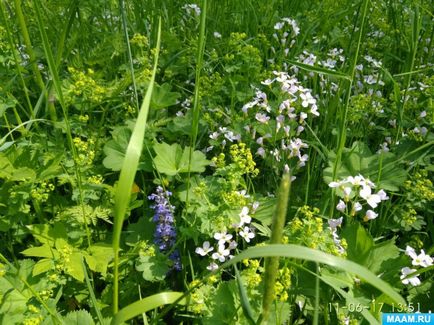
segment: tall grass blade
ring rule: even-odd
[[[87,268],[84,261],[84,258],[82,258],[81,263],[82,261],[82,266],[86,284],[89,291],[90,298],[94,307],[96,313],[99,321],[102,324],[104,324],[103,316],[102,315],[100,309],[99,309],[97,300],[94,292],[93,287],[90,281],[90,279],[87,272]]]
[[[350,74],[351,78],[347,86],[345,103],[342,110],[340,119],[339,128],[339,132],[337,146],[338,146],[337,150],[335,163],[333,169],[333,181],[336,177],[337,169],[341,162],[342,154],[345,146],[346,138],[346,133],[347,119],[350,101],[352,88],[354,79],[361,46],[362,42],[362,38],[364,31],[368,9],[369,0],[364,0],[362,4],[362,20],[360,24],[357,43],[356,49],[353,58],[350,69]],[[334,209],[331,209],[331,214],[333,214]]]
[[[251,325],[255,325],[256,323],[254,319],[254,315],[253,310],[250,304],[246,289],[245,288],[236,265],[234,265],[236,278],[237,283],[239,291],[241,305],[243,310],[243,312],[246,318]]]
[[[128,57],[129,63],[129,67],[131,75],[132,82],[134,94],[134,97],[137,109],[139,108],[138,96],[134,70],[133,64],[133,60],[132,56],[128,30],[125,8],[125,3],[123,0],[119,0],[119,8],[121,13],[122,23],[127,50]]]
[[[302,69],[307,71],[325,75],[327,76],[334,77],[338,79],[352,80],[350,75],[340,72],[324,68],[301,63],[296,61],[290,60],[286,60],[286,62],[290,64],[298,67]]]
[[[222,267],[228,267],[245,259],[265,257],[271,257],[275,256],[299,259],[305,260],[327,265],[338,268],[355,275],[359,278],[365,281],[385,294],[395,303],[405,305],[405,301],[403,297],[396,292],[391,286],[366,268],[354,262],[319,251],[298,245],[286,244],[271,244],[269,245],[249,248],[225,263]]]
[[[111,325],[116,325],[124,323],[124,322],[149,311],[164,305],[171,304],[179,304],[183,305],[186,303],[185,299],[180,299],[185,295],[181,292],[163,292],[145,298],[137,301],[127,306],[122,309],[116,314],[112,320]]]
[[[279,189],[277,205],[274,213],[271,231],[271,235],[270,244],[281,244],[285,222],[291,186],[291,177],[289,172],[284,172]],[[278,271],[279,261],[279,257],[268,257],[265,261],[264,286],[264,292],[262,304],[262,309],[261,322],[267,323],[270,315],[270,311],[274,298],[274,291],[275,283]]]
[[[41,91],[44,91],[45,87],[41,74],[36,62],[36,57],[30,38],[26,22],[23,13],[21,5],[22,0],[14,0],[15,11],[18,21],[23,39],[30,62],[32,71],[36,82],[40,88]]]
[[[189,200],[188,195],[189,191],[190,181],[190,173],[193,151],[195,150],[198,132],[200,111],[201,107],[199,102],[200,100],[199,92],[200,90],[200,79],[203,62],[203,58],[205,45],[205,30],[206,22],[207,4],[207,0],[204,0],[202,5],[200,27],[196,62],[195,85],[194,91],[193,114],[192,125],[190,143],[189,160],[187,182],[187,194],[186,203],[188,206]]]
[[[113,313],[116,314],[118,310],[119,278],[119,256],[120,240],[123,222],[125,217],[130,200],[131,195],[131,191],[138,166],[139,160],[143,147],[143,142],[151,99],[158,64],[161,36],[161,19],[158,26],[158,33],[156,49],[154,60],[154,66],[150,82],[135,125],[128,145],[120,174],[119,180],[115,192],[114,220],[113,241],[112,245],[114,252],[114,266],[113,289]]]

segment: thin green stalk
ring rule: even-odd
[[[335,163],[333,169],[333,181],[336,177],[337,169],[341,161],[343,150],[345,146],[346,138],[346,131],[347,119],[349,104],[351,96],[351,92],[354,80],[356,69],[358,59],[363,35],[369,0],[364,0],[362,5],[363,7],[362,20],[359,32],[356,50],[354,55],[353,60],[351,67],[351,72],[346,94],[346,98],[345,103],[343,109],[343,115],[340,122],[340,134],[338,140],[338,150],[337,150]]]
[[[84,258],[82,258],[81,261],[87,287],[88,287],[89,293],[92,303],[97,315],[98,319],[101,324],[104,324],[103,316],[102,315],[99,306],[98,308],[98,303],[95,295],[94,290],[87,272],[87,268],[84,261]]]
[[[271,232],[270,244],[281,244],[286,217],[287,209],[291,187],[291,176],[289,172],[284,172],[279,189],[277,205],[274,213]],[[264,292],[262,304],[262,313],[259,322],[262,323],[267,324],[270,314],[272,304],[274,300],[274,288],[279,266],[279,257],[268,257],[265,261],[264,286]]]
[[[68,111],[64,101],[62,88],[54,58],[50,48],[50,44],[43,24],[40,9],[40,0],[36,0],[34,4],[38,26],[41,35],[43,48],[47,61],[53,84],[56,91],[59,103],[62,109],[65,124],[66,132],[69,148],[71,151],[74,162],[74,171],[77,182],[79,193],[79,199],[82,210],[82,213],[84,221],[84,226],[87,238],[87,242],[88,246],[91,246],[91,235],[88,227],[86,214],[84,208],[84,202],[82,184],[80,167],[77,163],[78,157],[72,136],[72,131],[69,119]]]
[[[207,0],[203,0],[201,14],[200,29],[198,42],[195,77],[194,99],[193,106],[193,116],[191,134],[190,142],[189,161],[187,177],[187,187],[186,202],[187,208],[189,203],[189,191],[190,183],[191,165],[193,153],[195,149],[196,145],[198,132],[200,111],[201,109],[199,91],[200,93],[201,72],[203,64],[203,57],[205,46],[205,30],[206,22],[207,4]]]
[[[319,269],[319,265],[320,264],[316,263],[316,268],[315,287],[315,295],[314,310],[313,321],[313,325],[318,325],[320,304],[320,277],[319,279],[320,274]]]
[[[119,0],[119,7],[121,15],[122,23],[127,50],[129,62],[129,67],[131,75],[133,87],[135,101],[137,110],[139,109],[139,105],[137,89],[134,70],[133,62],[130,43],[129,38],[128,29],[125,10],[125,4],[123,0]]]
[[[25,19],[23,13],[21,5],[21,0],[14,0],[15,10],[18,21],[25,46],[26,46],[26,51],[29,56],[31,66],[35,80],[39,87],[41,91],[44,91],[45,87],[42,77],[36,62],[36,56],[33,50],[33,48],[28,31]]]
[[[15,50],[12,51],[15,63],[15,69],[19,78],[29,111],[29,118],[33,120],[34,116],[33,107],[30,100],[28,88],[27,88],[19,63],[20,61]],[[5,27],[8,40],[9,44],[14,49],[16,45],[13,40],[11,29],[9,24],[9,20],[6,16],[6,12],[3,1],[0,1],[0,13]]]
[[[413,14],[413,22],[411,50],[411,59],[406,61],[409,62],[409,66],[406,70],[410,72],[413,71],[414,66],[419,42],[419,34],[421,26],[421,21],[418,8],[417,5]],[[404,116],[405,106],[407,102],[407,94],[410,87],[413,74],[409,73],[406,76],[406,84],[401,105],[398,106],[398,125],[395,142],[399,140],[402,129],[403,122]]]
[[[131,190],[137,170],[143,146],[143,140],[145,133],[147,120],[156,73],[158,65],[161,37],[161,18],[158,25],[158,32],[156,49],[154,59],[154,66],[150,82],[145,96],[127,148],[115,194],[113,241],[112,245],[114,253],[113,294],[113,314],[116,315],[118,311],[119,306],[119,260],[120,240],[123,223],[130,202],[131,194]]]

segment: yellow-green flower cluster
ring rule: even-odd
[[[66,271],[70,262],[70,258],[73,252],[73,248],[70,245],[66,244],[64,245],[59,250],[58,248],[59,257],[56,264],[56,270],[61,272],[62,271]]]
[[[93,161],[95,157],[95,152],[94,147],[93,149],[95,143],[93,139],[90,139],[86,141],[81,139],[80,137],[75,137],[73,140],[74,145],[76,148],[77,152],[76,163],[81,166],[87,166],[92,165]]]
[[[102,175],[95,175],[88,177],[88,179],[87,180],[89,184],[92,184],[99,185],[103,183],[103,179]]]
[[[23,321],[23,325],[38,325],[42,323],[43,319],[44,318],[40,315],[38,316],[36,316],[24,319]]]
[[[151,256],[149,257],[155,256],[155,246],[153,245],[149,245],[147,241],[141,241],[139,244],[139,255],[142,256]]]
[[[87,114],[83,114],[85,115],[79,115],[78,120],[83,123],[87,123],[89,119],[89,115]]]
[[[53,290],[49,289],[50,290],[42,290],[38,293],[42,300],[46,301],[53,296]]]
[[[42,182],[37,184],[35,188],[32,188],[31,192],[30,193],[31,197],[36,201],[42,203],[47,201],[51,192],[54,191],[55,187],[53,184],[45,181]]]
[[[196,195],[201,197],[202,196],[206,193],[207,189],[206,183],[205,182],[201,182],[193,189],[193,193]]]
[[[417,213],[415,209],[411,208],[407,210],[401,212],[401,225],[405,227],[405,228],[410,227],[417,221]]]
[[[251,153],[250,148],[246,147],[246,143],[237,143],[239,144],[234,144],[230,146],[230,153],[232,161],[237,164],[237,165],[243,174],[250,174],[254,177],[258,175],[260,171],[256,168],[256,164]]]
[[[225,155],[224,153],[220,153],[219,155],[212,158],[212,161],[213,165],[217,168],[221,168],[225,167]]]
[[[137,46],[142,48],[143,47],[148,47],[149,45],[149,41],[147,37],[146,36],[139,33],[135,33],[131,40],[130,41],[131,44],[137,45]]]
[[[291,285],[291,278],[292,270],[290,269],[286,266],[285,266],[279,270],[279,273],[274,286],[275,298],[282,302],[286,302],[288,299],[288,290],[290,289]]]
[[[335,243],[331,229],[325,227],[323,219],[317,216],[319,213],[319,209],[307,206],[303,206],[298,211],[296,216],[288,225],[288,231],[287,235],[291,243],[302,245],[313,249],[317,249],[335,255],[340,256],[345,255],[345,251],[347,247],[347,243],[344,238],[340,240],[340,245],[342,249]]]
[[[247,288],[251,290],[257,288],[261,282],[262,280],[262,274],[264,270],[260,265],[260,264],[259,260],[255,259],[245,259],[247,260],[243,260],[243,264],[247,267],[241,272],[242,276],[245,281]]]
[[[432,181],[428,177],[428,172],[425,170],[421,170],[420,172],[416,173],[412,179],[405,182],[404,185],[405,189],[409,192],[411,192],[411,194],[416,200],[425,202],[434,200],[434,189]]]
[[[233,64],[232,70],[236,70],[241,69],[240,62],[244,67],[250,73],[260,74],[260,68],[258,68],[262,66],[262,58],[259,49],[252,45],[248,43],[247,37],[247,33],[231,33],[229,43],[229,48],[233,51],[231,51],[225,55],[224,60],[229,64]]]
[[[200,280],[193,280],[190,285],[190,287],[197,287],[193,291],[190,296],[190,301],[188,306],[188,310],[193,313],[199,315],[203,315],[207,312],[208,308],[206,302],[207,298],[211,296],[211,293],[216,289],[210,284],[201,284]]]
[[[67,92],[67,96],[70,101],[72,101],[72,97],[79,97],[86,101],[88,101],[91,103],[99,103],[102,101],[103,97],[107,90],[103,87],[97,84],[97,83],[93,78],[94,72],[92,69],[88,69],[86,73],[79,71],[72,67],[68,67],[68,72],[71,74],[72,82]]]
[[[230,206],[247,206],[249,202],[248,198],[241,193],[237,191],[231,191],[226,193],[226,192],[222,194],[223,200]]]

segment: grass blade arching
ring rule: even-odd
[[[137,301],[127,306],[122,309],[116,314],[112,320],[111,325],[116,325],[124,323],[124,322],[149,311],[164,305],[177,303],[178,304],[185,304],[185,299],[181,299],[184,294],[180,292],[161,292]]]
[[[403,297],[396,292],[389,284],[382,280],[375,274],[370,271],[366,268],[354,262],[319,251],[298,245],[286,244],[271,244],[269,245],[249,248],[233,258],[222,266],[226,268],[245,259],[252,258],[268,257],[277,256],[305,260],[315,262],[338,268],[355,275],[360,278],[390,297],[396,304],[401,304],[405,305],[405,301]]]
[[[120,174],[119,181],[115,190],[114,225],[113,234],[114,266],[113,289],[113,312],[115,315],[118,311],[119,277],[119,256],[120,240],[123,222],[125,217],[130,200],[131,194],[131,190],[139,163],[139,159],[143,148],[143,141],[146,128],[146,123],[151,101],[151,99],[158,63],[161,35],[161,19],[158,26],[158,35],[152,76],[135,125],[128,145]]]

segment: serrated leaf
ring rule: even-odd
[[[174,176],[180,173],[185,173],[189,171],[189,161],[190,147],[186,146],[183,150],[180,145],[175,143],[171,145],[164,143],[156,143],[153,148],[156,154],[154,161],[156,167],[159,172],[170,176]],[[191,161],[190,172],[201,172],[205,171],[205,168],[209,163],[204,154],[199,151],[193,151]]]
[[[63,324],[66,325],[93,325],[95,324],[90,313],[88,311],[84,310],[77,310],[79,311],[74,311],[67,314],[63,319]]]

